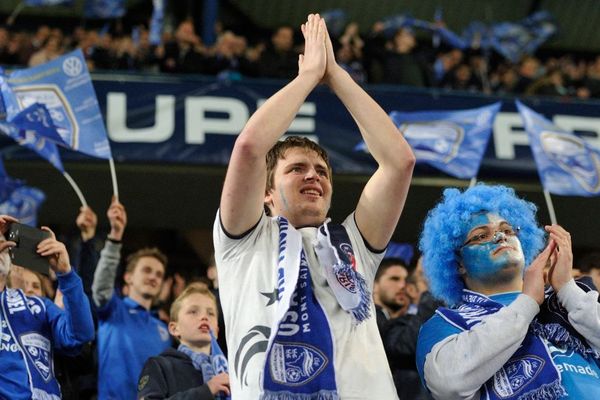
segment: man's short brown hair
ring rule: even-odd
[[[209,298],[214,302],[215,306],[215,310],[218,318],[218,312],[217,301],[215,296],[203,283],[195,282],[188,285],[183,291],[175,300],[171,306],[170,311],[170,321],[174,322],[178,322],[178,315],[181,309],[182,304],[184,300],[188,297],[193,294],[200,294],[205,296]]]
[[[266,194],[273,188],[274,172],[278,161],[284,158],[287,150],[291,148],[301,148],[314,151],[319,156],[323,159],[327,166],[329,174],[329,180],[332,181],[332,171],[327,153],[322,147],[313,141],[307,138],[298,136],[289,136],[284,139],[286,140],[279,141],[270,149],[266,156],[267,170]]]
[[[153,247],[151,248],[143,248],[133,253],[128,256],[126,262],[127,262],[125,272],[128,273],[132,273],[134,270],[140,258],[145,257],[152,257],[156,259],[161,262],[166,273],[167,264],[168,260],[166,255],[157,248]]]

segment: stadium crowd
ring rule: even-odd
[[[124,255],[128,212],[118,198],[112,198],[106,214],[110,231],[105,235],[98,232],[98,214],[83,206],[75,222],[79,230],[78,244],[71,251],[46,227],[49,237],[38,244],[34,251],[50,265],[49,277],[29,271],[28,265],[14,265],[6,252],[17,245],[8,238],[0,241],[0,399],[98,399],[227,399],[234,388],[239,398],[286,399],[365,399],[368,392],[381,399],[479,398],[499,387],[512,393],[491,398],[517,398],[519,389],[531,385],[530,398],[565,398],[566,392],[598,395],[600,307],[596,288],[600,283],[600,258],[596,252],[573,263],[570,234],[558,225],[538,227],[534,205],[518,198],[510,187],[479,185],[464,191],[449,188],[427,217],[418,247],[424,254],[407,260],[385,254],[408,194],[415,159],[412,150],[385,113],[358,84],[381,83],[484,92],[586,97],[599,96],[600,60],[574,61],[569,55],[541,61],[530,55],[515,66],[501,60],[492,67],[482,55],[447,48],[429,59],[410,29],[401,28],[388,39],[377,26],[364,38],[353,23],[331,44],[324,20],[312,13],[300,30],[306,44],[299,49],[292,27],[279,27],[268,41],[249,46],[244,38],[224,29],[213,47],[204,46],[191,21],[184,21],[157,46],[150,45],[148,31],[140,27],[130,36],[77,28],[67,36],[60,29],[43,26],[31,34],[0,27],[0,63],[10,66],[42,64],[73,48],[82,48],[91,69],[220,75],[228,79],[263,77],[291,80],[249,119],[234,146],[214,227],[215,260],[206,268],[181,271],[158,248],[142,248]],[[324,80],[355,119],[379,166],[367,183],[354,211],[338,226],[327,218],[333,192],[331,170],[325,149],[305,138],[291,137],[279,142],[307,95]],[[15,219],[0,215],[0,232],[4,235]],[[225,338],[231,339],[227,369]],[[240,356],[246,343],[251,349]],[[301,394],[286,391],[295,387]]]
[[[126,29],[89,29],[79,26],[67,31],[57,26],[41,25],[33,32],[13,26],[0,26],[0,66],[35,66],[76,48],[81,48],[91,70],[217,75],[231,79],[250,77],[292,79],[296,74],[298,55],[302,52],[303,42],[298,40],[300,32],[289,26],[279,26],[270,37],[253,38],[252,43],[244,36],[217,24],[217,38],[214,45],[205,45],[192,20],[184,20],[171,31],[165,30],[159,44],[151,44],[149,32],[145,26],[139,25]],[[542,57],[530,54],[514,64],[493,51],[487,56],[479,49],[460,50],[444,44],[433,48],[430,37],[417,37],[411,28],[399,28],[391,35],[381,22],[377,22],[366,34],[362,34],[357,23],[349,23],[334,41],[335,52],[340,63],[358,83],[402,85],[486,93],[574,97],[583,99],[600,97],[600,57],[556,53]]]

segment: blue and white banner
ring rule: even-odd
[[[122,17],[125,13],[125,0],[86,0],[84,10],[84,16],[87,18],[105,19],[114,18],[118,18]]]
[[[594,148],[581,138],[572,133],[560,128],[544,117],[517,100],[516,104],[530,139],[530,143],[540,178],[545,189],[554,194],[561,195],[586,196],[587,197],[600,195],[600,150]]]
[[[468,179],[476,177],[492,130],[494,119],[501,106],[500,102],[480,108],[466,110],[405,112],[392,111],[390,116],[414,151],[418,163],[426,163],[444,172],[461,179]],[[366,150],[363,142],[357,146],[357,150]]]
[[[74,150],[92,156],[106,159],[111,157],[110,147],[94,89],[81,50],[76,50],[45,64],[31,68],[13,71],[10,75],[2,77],[1,93],[6,111],[6,121],[13,124],[20,130],[34,130],[37,135]]]

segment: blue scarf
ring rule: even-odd
[[[578,333],[568,321],[568,311],[559,303],[557,295],[551,286],[547,286],[545,292],[545,302],[541,305],[539,313],[531,326],[535,334],[545,338],[551,343],[560,348],[567,348],[575,351],[588,359],[594,359],[597,364],[600,360],[600,353],[589,345],[583,336]],[[579,288],[587,292],[593,290],[597,290],[594,286],[591,277],[586,276],[579,278],[575,281]]]
[[[57,400],[61,398],[60,388],[53,371],[53,357],[51,335],[50,327],[46,319],[46,307],[42,300],[36,297],[28,297],[19,289],[6,289],[0,294],[1,318],[7,322],[8,332],[1,332],[2,325],[0,321],[0,335],[6,334],[10,335],[17,345],[29,377],[29,384],[33,399],[42,399]]]
[[[493,400],[547,400],[558,399],[567,394],[561,384],[560,375],[549,354],[546,345],[530,328],[520,347],[494,376],[485,383],[482,388],[481,398]],[[440,308],[437,312],[454,325],[463,330],[469,330],[480,322],[487,316],[495,313],[505,306],[483,295],[464,289],[462,297],[463,303],[456,309]]]
[[[206,383],[215,376],[223,372],[228,373],[228,367],[227,360],[218,344],[214,335],[210,330],[211,342],[211,355],[195,351],[183,344],[179,345],[177,350],[189,356],[195,369],[202,373],[204,383]],[[216,400],[230,400],[230,396],[220,393],[214,396]]]
[[[333,338],[328,319],[313,290],[309,267],[303,247],[301,234],[289,224],[285,218],[278,217],[279,232],[278,273],[278,301],[276,313],[267,348],[261,400],[339,400],[335,376]],[[351,314],[358,324],[369,317],[370,297],[363,278],[357,273],[350,241],[344,228],[325,223],[318,231],[315,250],[340,306]]]

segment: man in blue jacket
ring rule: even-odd
[[[11,267],[11,261],[6,250],[16,245],[15,242],[4,240],[3,234],[7,231],[8,225],[17,220],[5,215],[0,215],[0,287],[0,361],[0,399],[20,400],[29,399],[48,399],[53,400],[61,398],[60,387],[54,375],[53,358],[54,350],[71,355],[78,352],[81,345],[94,339],[94,327],[89,302],[83,291],[81,280],[71,267],[68,254],[63,243],[56,240],[54,234],[47,227],[42,228],[52,235],[38,244],[37,253],[46,258],[57,276],[59,288],[64,296],[64,310],[57,307],[51,300],[34,296],[29,297],[20,289],[18,273],[11,276],[14,288],[6,288],[6,279]]]

